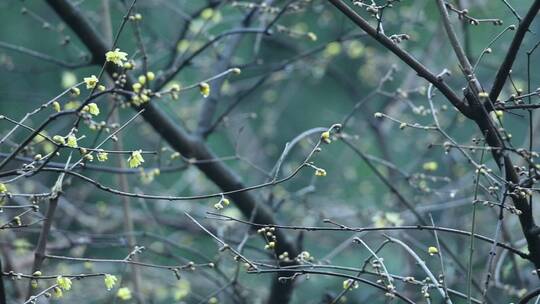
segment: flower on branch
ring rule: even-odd
[[[144,160],[141,153],[142,151],[140,150],[136,150],[138,151],[133,151],[131,155],[128,160],[128,165],[129,163],[130,168],[136,168],[140,166],[144,161]]]
[[[107,290],[109,291],[113,288],[117,281],[118,280],[116,276],[108,274],[105,274],[104,279],[104,283],[106,287]]]
[[[56,278],[56,282],[59,287],[63,290],[68,291],[70,290],[72,286],[72,282],[71,279],[65,277],[59,276]]]
[[[67,146],[72,148],[76,148],[78,147],[77,140],[76,136],[73,135],[69,135],[67,138],[66,144]]]
[[[86,88],[89,89],[93,89],[97,84],[99,80],[98,79],[95,75],[91,75],[90,77],[86,77],[83,79],[86,85]]]
[[[100,112],[99,108],[96,103],[90,103],[86,106],[88,106],[88,112],[93,115],[96,116],[100,114]]]
[[[117,293],[117,297],[122,300],[126,301],[131,299],[132,297],[132,295],[130,289],[126,287],[121,287],[123,288],[118,289]]]
[[[117,48],[113,51],[109,51],[105,54],[107,63],[108,62],[111,62],[121,67],[123,66],[124,61],[127,61],[127,56],[128,54],[124,52],[121,52],[119,48]]]
[[[108,153],[101,151],[97,153],[97,157],[98,161],[103,162],[107,160],[108,160]]]

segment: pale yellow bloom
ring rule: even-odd
[[[91,89],[95,87],[96,86],[98,82],[98,78],[94,75],[89,76],[91,77],[86,77],[83,79],[86,85],[87,90],[88,89]]]
[[[100,114],[100,112],[99,108],[96,103],[90,103],[86,106],[88,106],[88,112],[93,115],[96,116]]]
[[[140,166],[144,161],[144,160],[141,154],[142,151],[140,150],[136,150],[138,151],[133,151],[131,155],[128,160],[128,163],[131,168],[136,168]]]
[[[69,147],[73,148],[77,148],[78,146],[77,142],[77,138],[73,135],[69,135],[67,138],[66,145]]]
[[[121,67],[123,66],[123,62],[126,61],[127,61],[127,56],[128,54],[124,52],[121,52],[119,48],[117,48],[113,51],[109,51],[105,54],[107,63],[108,62],[111,62]]]
[[[98,161],[103,162],[107,160],[108,160],[108,153],[100,151],[100,152],[97,153],[97,157]]]
[[[116,283],[118,279],[113,275],[107,274],[105,274],[104,279],[104,283],[106,287],[107,290],[111,290],[114,286]]]
[[[67,291],[69,291],[70,290],[72,286],[72,282],[71,279],[65,277],[59,276],[58,276],[56,280],[56,282],[61,289]]]
[[[132,295],[130,289],[126,287],[121,287],[123,288],[118,289],[117,293],[117,297],[121,299],[126,301],[131,299],[132,297]]]

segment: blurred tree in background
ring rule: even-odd
[[[539,0],[414,0],[249,0],[62,0],[28,1],[5,0],[0,2],[0,195],[0,303],[501,303],[539,301],[540,229],[536,224],[539,174],[538,159],[539,99]]]

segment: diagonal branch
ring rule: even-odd
[[[460,112],[469,117],[470,113],[470,109],[465,103],[444,81],[431,72],[421,63],[410,54],[401,48],[385,35],[380,33],[365,20],[346,4],[341,0],[327,0],[331,3],[350,19],[352,21],[369,35],[380,43],[390,51],[396,55],[405,63],[418,73],[418,75],[434,85]]]
[[[526,33],[528,32],[530,25],[535,18],[538,13],[540,9],[540,0],[535,0],[529,9],[527,14],[521,22],[512,41],[507,53],[496,75],[492,88],[490,92],[489,97],[491,101],[496,101],[506,81]]]

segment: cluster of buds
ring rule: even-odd
[[[275,14],[279,13],[281,9],[277,7],[270,6],[264,2],[260,4],[241,1],[243,2],[237,1],[235,1],[231,3],[232,8],[233,7],[243,8],[246,9],[251,10],[255,8],[256,8],[262,12],[266,13]]]
[[[391,283],[389,283],[386,287],[387,292],[385,292],[385,296],[390,298],[394,298],[395,297],[396,287]]]
[[[410,36],[407,34],[395,34],[388,37],[388,38],[394,42],[394,43],[398,44],[402,42],[410,39]]]
[[[318,167],[314,165],[312,164],[314,163],[308,162],[310,163],[306,163],[306,165],[314,169],[315,170],[314,175],[318,177],[323,177],[327,175],[327,174],[326,170]]]
[[[383,258],[377,258],[379,259],[374,259],[371,263],[372,268],[379,273],[382,268],[382,264],[384,260]]]
[[[485,175],[492,172],[492,169],[488,168],[486,165],[482,164],[478,166],[478,167],[475,171],[476,175],[477,174]]]
[[[532,190],[530,189],[520,187],[516,187],[509,195],[514,198],[519,199],[528,199],[531,195],[532,197]]]
[[[142,15],[139,13],[135,13],[137,14],[131,15],[129,16],[129,20],[132,21],[141,21],[142,19]]]
[[[343,281],[343,289],[347,290],[348,289],[355,289],[359,287],[359,285],[357,281],[352,279],[348,279]]]
[[[137,78],[137,82],[132,85],[132,89],[135,94],[132,96],[131,101],[134,105],[139,106],[150,101],[153,96],[160,97],[159,95],[154,94],[151,90],[147,88],[147,83],[155,79],[155,74],[149,70],[145,75],[141,75]]]
[[[289,262],[291,261],[289,257],[289,253],[286,251],[284,252],[278,256],[279,260],[285,262]]]
[[[446,3],[446,7],[450,10],[454,11],[459,16],[457,17],[461,20],[466,20],[469,24],[474,25],[478,25],[483,22],[489,22],[496,26],[500,26],[503,25],[503,21],[499,19],[480,19],[474,18],[469,15],[469,13],[468,9],[459,10],[448,3]]]
[[[416,283],[416,279],[412,276],[407,276],[402,278],[403,282],[412,284]]]
[[[314,257],[307,251],[302,251],[295,259],[296,261],[301,263],[302,262],[312,262],[314,261]]]
[[[276,244],[277,238],[274,234],[275,230],[275,227],[264,227],[257,230],[257,233],[262,234],[267,242],[267,244],[263,247],[267,250],[271,250],[275,248]]]

